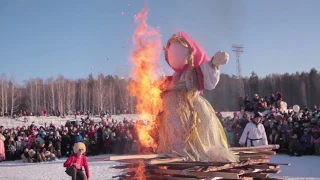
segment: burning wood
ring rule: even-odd
[[[272,150],[278,147],[277,145],[273,146],[264,146],[265,150],[260,147],[256,147],[234,148],[236,153],[240,156],[240,162],[201,162],[187,161],[182,157],[175,157],[171,155],[158,154],[148,155],[138,155],[116,156],[109,157],[109,161],[114,159],[120,161],[126,160],[128,164],[112,168],[123,169],[125,174],[113,178],[126,179],[191,179],[264,179],[277,179],[275,178],[269,178],[270,173],[276,174],[281,172],[278,168],[282,165],[289,165],[291,164],[269,163],[270,156],[277,154]]]

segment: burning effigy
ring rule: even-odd
[[[138,126],[139,137],[142,144],[153,148],[156,153],[168,153],[186,157],[193,161],[213,161],[234,162],[238,161],[237,157],[229,151],[227,140],[224,130],[214,110],[208,101],[199,95],[204,89],[213,90],[219,81],[220,75],[220,67],[228,62],[230,56],[225,52],[219,51],[210,59],[200,46],[185,32],[180,32],[173,35],[168,41],[167,45],[164,49],[166,62],[176,72],[171,76],[159,79],[157,73],[161,69],[158,65],[160,54],[161,37],[157,29],[148,26],[146,22],[147,9],[145,9],[135,17],[138,26],[134,34],[133,39],[136,47],[131,58],[134,65],[133,70],[134,81],[129,87],[129,92],[138,99],[137,111],[152,123],[147,126]],[[158,133],[157,137],[151,135],[151,131]]]
[[[278,173],[279,164],[268,163],[270,156],[277,154],[272,150],[280,147],[276,145],[271,145],[255,147],[229,148],[225,132],[210,103],[200,95],[204,89],[213,90],[219,82],[221,67],[229,62],[229,54],[223,51],[216,52],[213,57],[209,58],[201,47],[185,32],[178,32],[171,37],[164,48],[165,60],[174,71],[173,76],[160,76],[163,74],[160,64],[161,45],[162,47],[161,36],[158,29],[148,26],[147,21],[148,8],[144,8],[135,18],[137,26],[133,36],[134,49],[130,58],[133,65],[131,76],[133,80],[128,87],[130,94],[138,99],[136,108],[142,119],[135,126],[138,133],[139,141],[141,147],[139,155],[112,156],[107,159],[128,163],[112,168],[125,169],[126,173],[113,178],[128,179],[177,179],[181,178],[198,179],[219,177],[223,179],[258,178],[267,179],[270,173]]]

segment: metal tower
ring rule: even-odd
[[[240,56],[243,51],[244,53],[243,49],[244,47],[240,45],[233,45],[232,47],[232,51],[236,52],[237,64],[238,85],[238,89],[239,97],[243,97],[244,99],[245,95],[244,88],[244,84],[242,75],[242,71],[240,61]]]

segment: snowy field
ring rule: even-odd
[[[67,180],[71,179],[64,171],[63,164],[66,159],[65,158],[57,161],[51,162],[31,164],[25,164],[20,161],[8,162],[4,162],[0,163],[0,179],[17,180],[31,179],[34,180],[41,180],[45,179],[50,180]],[[300,180],[305,179],[320,179],[320,168],[319,170],[320,157],[313,156],[291,157],[284,155],[277,155],[271,158],[271,162],[278,163],[291,163],[291,166],[281,166],[282,172],[272,176],[286,179]],[[112,176],[119,175],[122,171],[111,168],[113,166],[119,165],[121,163],[109,161],[97,161],[95,162],[89,162],[89,166],[91,173],[91,180],[104,179],[112,179]],[[106,155],[102,155],[98,157],[106,157]],[[88,158],[90,161],[91,157]]]

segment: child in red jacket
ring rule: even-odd
[[[86,152],[86,145],[80,142],[74,144],[73,150],[75,154],[74,154],[70,156],[69,157],[64,164],[64,168],[65,166],[67,168],[65,172],[70,176],[72,177],[72,180],[89,180],[90,178],[90,173],[88,165],[87,158],[83,153]],[[82,167],[84,167],[86,174],[86,176],[83,172]]]

